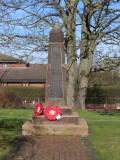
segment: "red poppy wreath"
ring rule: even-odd
[[[46,107],[44,110],[44,114],[47,119],[51,121],[59,120],[61,118],[62,112],[60,108],[54,105],[53,105]]]
[[[40,116],[43,112],[43,107],[42,103],[38,103],[35,105],[34,112],[35,116]]]

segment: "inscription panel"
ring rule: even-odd
[[[62,59],[61,55],[62,56],[60,47],[55,46],[51,48],[51,70],[50,85],[50,97],[57,98],[61,98],[63,97],[62,86],[62,79],[61,64],[61,57]]]

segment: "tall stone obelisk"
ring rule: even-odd
[[[54,104],[62,108],[62,118],[58,121],[49,121],[44,117],[46,116],[42,115],[38,117],[33,116],[32,119],[29,120],[24,123],[22,127],[22,135],[26,136],[27,135],[39,135],[37,136],[46,135],[68,135],[68,136],[72,135],[83,136],[83,137],[88,135],[88,127],[86,122],[84,119],[80,118],[78,114],[73,112],[71,108],[70,107],[65,105],[66,78],[64,62],[65,61],[64,46],[64,38],[63,33],[60,29],[59,27],[55,26],[51,32],[50,33],[49,41],[48,60],[48,64],[46,78],[46,106]]]
[[[46,105],[50,105],[54,104],[62,106],[65,105],[65,93],[66,79],[64,63],[65,63],[64,43],[64,35],[59,26],[55,26],[52,30],[49,35],[49,41],[48,58],[48,63],[46,79]]]

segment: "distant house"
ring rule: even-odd
[[[1,54],[0,52],[0,67],[5,67],[16,64],[20,64],[25,63],[23,61],[17,58],[4,54]]]
[[[0,54],[0,85],[7,85],[11,86],[15,85],[20,86],[28,86],[43,87],[45,86],[46,78],[46,64],[27,64],[24,62],[18,59],[11,56],[6,55],[4,54]]]

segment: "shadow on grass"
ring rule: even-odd
[[[108,116],[120,116],[120,112],[97,112],[97,114],[105,116],[107,115]]]
[[[0,159],[4,159],[4,155],[6,155],[12,147],[12,145],[13,147],[15,142],[16,144],[16,139],[17,141],[19,136],[20,138],[21,134],[21,127],[24,121],[25,121],[24,119],[10,118],[1,118],[0,121]]]
[[[0,119],[0,128],[9,129],[15,129],[20,128],[21,124],[22,125],[24,121],[23,119],[18,119],[14,118],[12,119]]]
[[[12,146],[10,150],[1,160],[11,160],[15,159],[16,156],[20,149],[24,144],[27,140],[25,137],[20,136],[20,137],[15,138],[13,142],[12,141]]]
[[[86,153],[88,156],[88,160],[96,160],[96,154],[92,144],[89,138],[90,137],[84,137],[82,138],[81,139],[82,144],[83,143],[85,147]]]

